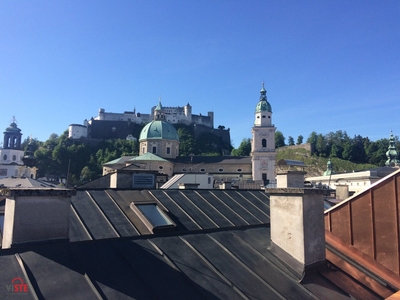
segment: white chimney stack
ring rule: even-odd
[[[277,256],[284,260],[288,260],[293,267],[304,275],[307,270],[319,265],[325,261],[325,239],[324,218],[323,191],[318,189],[308,188],[304,188],[304,172],[292,171],[287,171],[278,173],[277,180],[277,188],[268,190],[270,197],[271,251]]]

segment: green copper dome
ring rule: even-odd
[[[139,141],[145,140],[148,139],[162,139],[175,140],[179,141],[179,138],[176,129],[170,124],[164,121],[162,121],[157,120],[149,123],[143,128],[140,134]]]
[[[16,123],[14,122],[12,122],[9,127],[7,127],[5,131],[8,132],[19,132],[22,131],[18,128]]]
[[[260,92],[260,99],[256,107],[255,113],[262,112],[271,112],[272,114],[272,109],[270,104],[267,100],[266,93],[266,91],[264,87],[264,83],[262,84],[262,88]]]

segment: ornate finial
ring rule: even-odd
[[[265,95],[266,93],[265,87],[264,84],[265,84],[263,80],[262,84],[262,88],[260,92],[260,93]]]
[[[17,124],[17,121],[15,116],[12,116],[12,122],[11,120],[10,124],[15,123],[13,124]]]

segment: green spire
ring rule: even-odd
[[[264,81],[262,84],[262,88],[260,92],[260,99],[256,107],[255,113],[256,112],[264,112],[264,111],[273,113],[272,112],[272,109],[270,104],[269,104],[267,100],[266,91],[264,85]]]
[[[386,166],[396,166],[400,164],[400,162],[397,158],[397,153],[395,144],[395,140],[392,131],[391,134],[389,141],[389,145],[387,153],[386,151],[387,160],[385,163]]]
[[[159,100],[158,104],[155,109],[156,110],[163,110],[163,108],[161,102],[161,98],[159,98]]]
[[[331,159],[329,159],[327,163],[327,169],[324,173],[323,175],[325,176],[329,176],[335,173],[333,170],[333,165],[331,161]]]

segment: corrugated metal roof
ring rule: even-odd
[[[269,197],[264,191],[224,190],[109,190],[78,191],[72,198],[70,226],[70,243],[39,245],[29,245],[0,250],[0,264],[5,272],[0,272],[0,298],[14,297],[7,288],[15,277],[21,278],[30,287],[25,298],[90,299],[106,298],[111,299],[204,299],[348,299],[352,297],[360,299],[375,299],[381,297],[381,291],[376,291],[359,283],[358,279],[329,264],[352,264],[345,252],[332,250],[336,256],[332,256],[332,262],[300,281],[297,273],[288,263],[270,253]],[[173,231],[153,231],[132,206],[145,203],[155,203],[176,225]],[[363,274],[368,277],[370,270],[366,269]],[[396,292],[389,288],[384,293]]]
[[[298,282],[278,259],[268,252],[269,226],[261,225],[256,227],[204,233],[200,232],[183,235],[149,236],[145,238],[111,239],[99,241],[29,246],[0,252],[0,263],[4,272],[0,272],[0,295],[4,298],[8,296],[21,296],[7,292],[7,284],[10,285],[13,279],[18,277],[28,284],[28,292],[23,295],[30,299],[36,297],[46,299],[98,299],[98,297],[110,299],[289,299],[315,299],[315,296],[308,286],[316,288],[316,280],[311,280],[306,286]],[[327,280],[321,287],[325,299],[348,299],[343,292]]]

